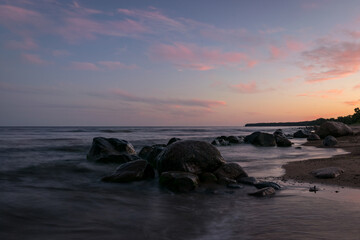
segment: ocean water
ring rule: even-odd
[[[226,135],[245,136],[257,130],[273,133],[277,128],[211,127],[0,127],[0,239],[341,239],[359,239],[360,204],[357,200],[360,191],[353,189],[340,189],[340,193],[335,193],[334,188],[326,187],[326,191],[315,194],[308,191],[309,185],[281,182],[279,178],[284,172],[281,166],[287,162],[312,158],[319,158],[346,153],[339,149],[321,149],[303,146],[297,149],[305,140],[293,139],[294,146],[289,148],[265,147],[257,147],[246,144],[218,147],[226,161],[237,162],[252,176],[277,182],[284,187],[271,198],[256,198],[246,195],[256,189],[250,186],[234,190],[221,187],[214,193],[201,188],[197,192],[186,194],[174,194],[160,187],[156,179],[152,180],[125,184],[100,182],[101,177],[110,174],[116,169],[117,165],[102,165],[87,161],[86,156],[93,138],[98,136],[113,137],[130,141],[138,152],[145,145],[166,143],[172,137],[201,140],[210,142],[217,136]],[[284,132],[290,134],[296,132],[297,128],[285,127]]]

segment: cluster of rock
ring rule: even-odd
[[[286,136],[281,129],[278,129],[272,134],[261,132],[255,132],[249,135],[244,138],[244,142],[254,144],[252,145],[261,146],[272,146],[285,147],[289,147],[293,144],[292,143]]]
[[[163,145],[145,146],[137,156],[134,148],[128,141],[118,139],[97,137],[93,139],[93,144],[87,156],[89,160],[102,163],[121,163],[114,173],[101,179],[108,182],[127,182],[151,179],[158,175],[160,184],[173,192],[188,192],[194,190],[201,184],[218,184],[225,185],[232,188],[240,188],[239,183],[250,184],[261,190],[250,194],[256,196],[267,196],[272,194],[281,187],[275,183],[269,182],[259,182],[254,178],[249,177],[239,164],[232,162],[226,162],[221,155],[217,148],[207,142],[190,140],[171,139],[167,145]]]
[[[239,144],[244,142],[244,138],[241,136],[220,136],[216,138],[211,142],[212,145],[219,146],[228,146],[232,144]]]
[[[300,130],[295,133],[294,132],[294,137],[304,138],[306,137],[308,141],[315,141],[323,139],[323,145],[329,147],[335,146],[337,144],[337,140],[336,137],[346,136],[354,134],[352,129],[347,125],[343,123],[339,122],[330,121],[326,121],[313,131],[310,131],[306,129],[304,130]]]

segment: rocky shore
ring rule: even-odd
[[[337,137],[337,144],[331,147],[345,149],[349,153],[347,154],[334,156],[334,157],[322,159],[312,159],[303,161],[291,162],[284,165],[283,167],[286,171],[285,175],[282,178],[283,181],[292,180],[299,182],[317,183],[331,185],[335,185],[345,187],[351,187],[360,188],[360,126],[351,126],[354,133],[353,135]],[[328,168],[331,167],[336,167],[341,169],[344,171],[340,175],[334,178],[317,178],[312,172],[317,169]],[[323,143],[323,140],[313,140],[305,143],[306,146],[313,146],[321,148],[326,148]]]

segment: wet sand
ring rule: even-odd
[[[334,156],[334,157],[322,159],[312,159],[303,161],[291,162],[284,165],[283,167],[286,171],[285,175],[282,178],[283,181],[292,180],[298,182],[317,183],[329,185],[335,185],[343,187],[351,187],[360,188],[360,125],[356,126],[352,126],[355,134],[354,136],[337,137],[338,143],[335,147],[344,149],[348,154]],[[344,173],[333,179],[319,179],[313,176],[311,172],[316,169],[323,168],[325,167],[339,167],[343,169]],[[304,143],[307,146],[324,147],[321,140]]]

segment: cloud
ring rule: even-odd
[[[96,71],[100,69],[93,63],[87,62],[72,62],[70,68],[76,70]]]
[[[134,69],[138,67],[135,65],[127,65],[123,63],[116,61],[100,61],[97,63],[107,69],[111,70],[122,69]]]
[[[130,70],[135,69],[138,67],[135,65],[127,65],[123,63],[116,61],[99,61],[95,63],[87,62],[72,62],[70,68],[76,70],[94,71],[103,70],[111,70],[126,69]]]
[[[132,17],[139,19],[146,20],[149,24],[149,20],[151,24],[151,22],[156,22],[156,24],[161,24],[169,26],[178,30],[184,29],[184,24],[178,21],[168,17],[163,14],[155,9],[151,10],[153,11],[142,10],[134,9],[136,10],[124,9],[120,9],[122,8],[118,9],[117,10],[118,13],[123,14],[127,16]]]
[[[33,54],[25,54],[25,53],[21,55],[23,59],[30,63],[40,65],[46,65],[52,63],[42,59],[39,55]]]
[[[353,87],[355,89],[360,89],[360,84],[358,84]]]
[[[298,94],[297,96],[300,97],[307,97],[324,98],[334,98],[343,94],[343,90],[339,89],[329,89],[331,90],[319,91],[318,91],[307,93]]]
[[[349,101],[347,101],[343,102],[347,105],[353,106],[358,105],[360,105],[360,98],[359,100]]]
[[[203,108],[210,109],[214,107],[217,107],[226,105],[226,102],[222,101],[207,100],[193,99],[185,99],[167,98],[165,99],[153,97],[142,97],[134,95],[120,89],[117,89],[112,91],[113,94],[124,101],[133,102],[143,103],[153,105],[165,105],[174,107],[178,106],[189,107],[198,107]]]
[[[273,44],[269,45],[270,59],[272,60],[276,60],[284,58],[291,54],[302,51],[305,47],[305,44],[290,37],[285,37],[283,40],[283,41],[282,45],[278,46]]]
[[[69,51],[65,50],[60,50],[56,49],[58,50],[53,50],[52,53],[52,55],[56,57],[67,56],[71,55],[71,53]]]
[[[257,86],[256,82],[251,82],[249,83],[240,83],[236,85],[231,85],[230,87],[236,91],[240,93],[248,93],[246,94],[258,93],[260,91]]]
[[[38,48],[38,46],[32,38],[27,37],[22,40],[23,41],[12,40],[8,41],[5,46],[10,49],[11,49],[30,50]]]
[[[218,49],[204,47],[200,47],[194,44],[175,43],[171,45],[165,44],[159,44],[151,47],[150,51],[150,57],[153,59],[171,62],[175,65],[185,68],[200,70],[204,71],[223,66],[230,67],[237,67],[242,65],[249,66],[253,66],[257,63],[254,60],[249,58],[245,53],[239,52],[223,52],[222,50]]]
[[[313,83],[336,79],[340,79],[351,75],[357,73],[360,69],[360,43],[344,42],[338,42],[336,43],[332,43],[328,45],[318,47],[312,50],[303,52],[302,54],[305,60],[303,61],[307,63],[302,65],[303,69],[307,71],[307,76],[306,81],[309,83]]]

